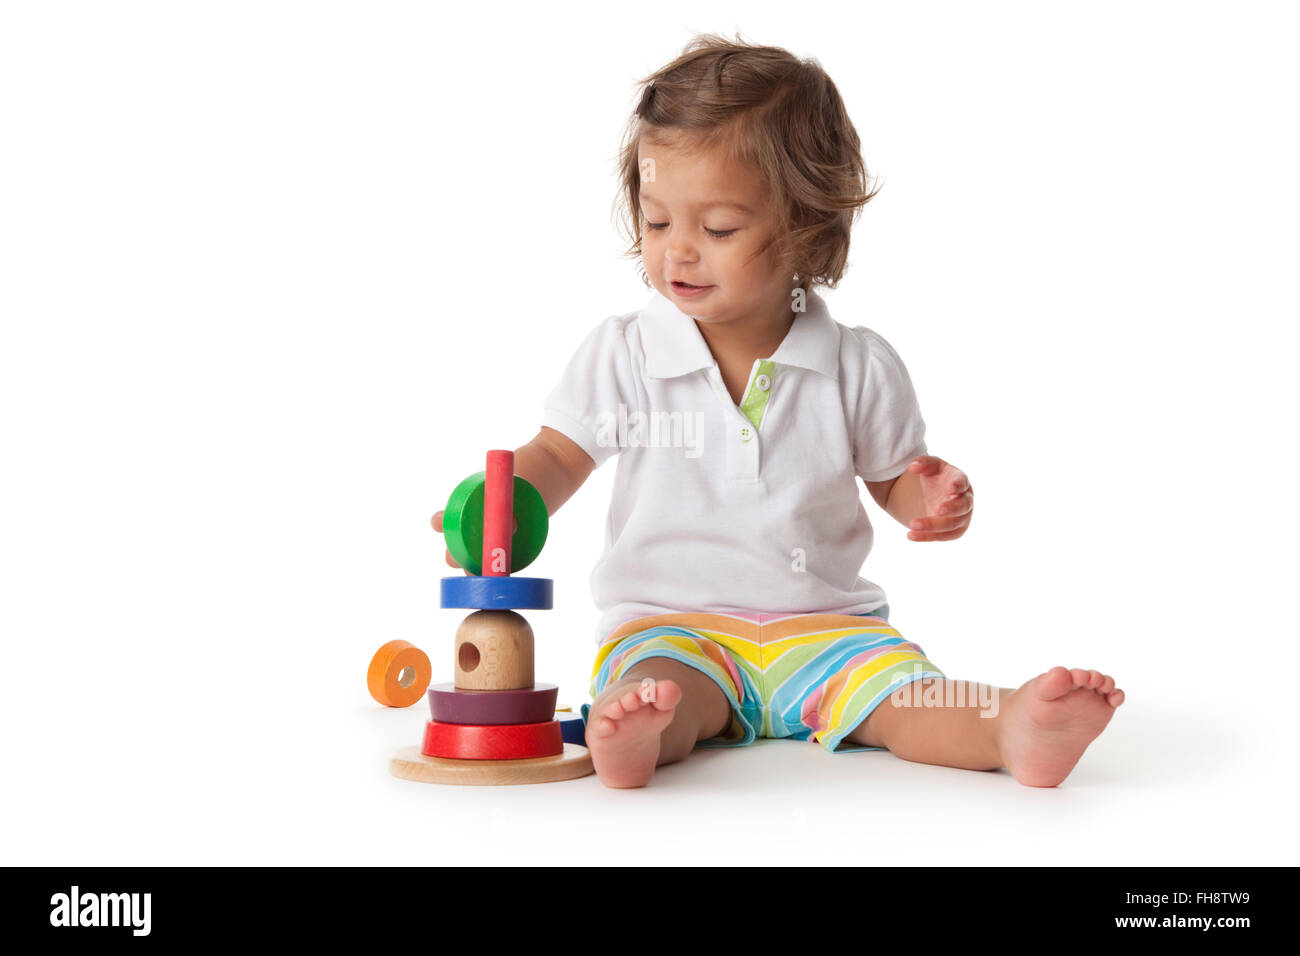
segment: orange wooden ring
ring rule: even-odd
[[[390,707],[408,707],[422,698],[431,680],[431,664],[426,654],[418,648],[404,640],[393,640],[382,646],[373,657],[367,673],[367,684],[370,694],[377,702]]]
[[[552,720],[530,724],[473,725],[451,724],[432,721],[427,722],[422,751],[426,755],[434,757],[483,760],[521,759],[551,756],[565,752],[562,729],[558,721]]]

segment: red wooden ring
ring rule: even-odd
[[[551,720],[539,723],[504,725],[473,725],[449,724],[432,721],[427,722],[422,751],[425,755],[445,758],[491,760],[523,759],[556,755],[565,751],[560,722]]]
[[[427,694],[433,721],[443,723],[477,725],[530,724],[548,721],[554,717],[558,688],[555,684],[536,683],[530,688],[502,690],[458,690],[453,683],[441,683],[430,686]]]

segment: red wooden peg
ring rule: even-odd
[[[509,576],[511,564],[511,541],[513,533],[514,452],[510,450],[489,450],[487,454],[484,496],[484,528],[482,562],[482,576]]]

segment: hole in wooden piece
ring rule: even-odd
[[[414,667],[410,666],[406,666],[400,672],[397,679],[399,685],[403,688],[409,688],[414,682],[416,678],[416,671]]]
[[[480,656],[478,648],[472,643],[467,641],[461,644],[459,651],[459,666],[462,671],[468,673],[476,669],[480,661]]]

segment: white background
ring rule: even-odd
[[[359,3],[12,3],[0,11],[0,622],[1,860],[13,864],[458,863],[488,862],[1295,863],[1295,386],[1297,222],[1296,16],[1286,4],[768,4],[695,2],[577,6]],[[490,448],[517,448],[538,431],[542,397],[585,334],[607,315],[639,309],[648,298],[611,222],[616,146],[640,79],[676,55],[694,32],[735,33],[818,59],[839,86],[882,189],[855,229],[849,274],[826,298],[839,322],[877,329],[904,357],[921,399],[931,451],[967,470],[977,495],[973,526],[959,542],[915,543],[863,493],[878,539],[862,573],[886,588],[896,625],[951,676],[1013,686],[1057,663],[1113,673],[1129,699],[1061,788],[1029,790],[1009,776],[911,764],[884,752],[837,756],[787,740],[695,754],[638,791],[606,790],[597,779],[502,789],[435,787],[389,777],[390,752],[419,741],[425,706],[389,711],[369,700],[363,678],[372,652],[394,637],[422,646],[447,681],[458,612],[437,606],[444,546],[427,521]],[[556,609],[533,613],[539,679],[561,684],[561,704],[585,702],[596,617],[586,583],[600,552],[614,465],[605,465],[554,518],[544,555],[525,573],[555,578]]]

